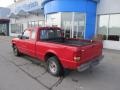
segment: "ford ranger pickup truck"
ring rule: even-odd
[[[24,54],[38,59],[38,60],[46,62],[48,72],[55,76],[59,76],[63,74],[65,69],[74,70],[84,71],[85,70],[91,67],[99,64],[103,57],[102,53],[103,45],[101,41],[85,40],[80,39],[76,39],[70,38],[72,39],[64,38],[63,30],[57,27],[36,27],[34,28],[30,28],[26,29],[23,33],[16,38],[12,39],[12,43],[13,51],[15,56],[19,56],[22,54]]]

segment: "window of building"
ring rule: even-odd
[[[55,13],[49,14],[46,16],[46,20],[47,24],[45,25],[49,26],[62,27],[64,30],[64,36],[67,38],[84,38],[84,33],[85,29],[86,25],[85,27],[86,23],[86,14],[82,13],[74,12],[63,12],[61,13]]]
[[[53,14],[48,14],[46,17],[47,21],[46,25],[48,26],[52,26],[59,27],[61,26],[60,19],[60,13],[51,13]]]
[[[119,23],[120,19],[120,14],[113,14],[109,15],[103,15],[99,16],[99,20],[98,33],[100,35],[102,35],[104,41],[105,40],[120,41],[120,21]]]
[[[73,37],[76,38],[84,38],[85,25],[86,21],[85,22],[86,18],[85,20],[85,14],[81,13],[74,13],[74,17],[73,30]]]
[[[73,13],[69,12],[64,12],[66,13],[62,13],[61,17],[62,15],[62,28],[64,28],[65,32],[65,37],[70,38],[84,38],[84,33],[85,29],[86,25],[85,27],[86,19],[85,20],[86,16],[84,13],[80,13],[74,12]]]
[[[19,34],[23,32],[23,24],[11,24],[11,33],[14,33]]]
[[[38,21],[35,21],[35,26],[34,24],[35,27],[38,26]]]
[[[73,16],[71,12],[65,12],[67,13],[62,13],[61,17],[62,15],[62,28],[64,28],[64,34],[66,38],[71,38],[72,36],[72,23],[73,25],[72,21],[73,19],[72,18]]]
[[[35,21],[30,22],[32,23],[31,26],[32,27],[36,26],[35,25]]]
[[[109,19],[109,15],[102,15],[101,17],[100,15],[99,22],[98,34],[101,35],[102,35],[104,40],[108,39],[108,27]]]
[[[44,21],[43,20],[39,20],[38,22],[38,26],[43,27],[44,25]]]
[[[44,25],[44,20],[40,20],[38,21],[29,21],[28,23],[28,27],[37,27],[38,26],[43,27]]]
[[[120,14],[116,14],[114,15],[110,15],[109,29],[108,34],[109,32],[108,39],[109,40],[119,41],[120,37]]]

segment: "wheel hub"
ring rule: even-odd
[[[57,71],[57,67],[55,62],[51,61],[50,60],[49,67],[49,68],[52,73],[56,73]]]

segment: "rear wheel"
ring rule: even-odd
[[[20,56],[21,54],[16,46],[14,44],[13,48],[13,52],[15,56]]]
[[[59,76],[63,75],[63,69],[61,65],[56,57],[51,57],[49,58],[48,58],[47,62],[47,66],[48,72],[55,76]]]

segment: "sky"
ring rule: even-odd
[[[0,7],[6,7],[10,5],[15,1],[13,0],[0,0]]]

